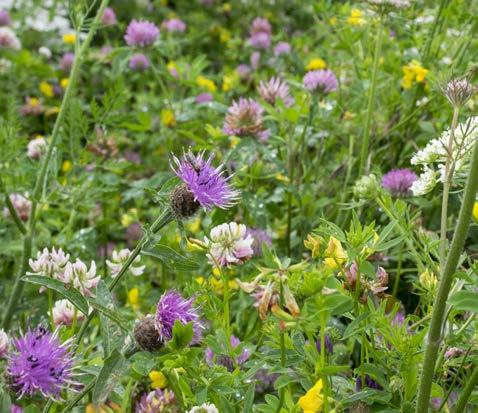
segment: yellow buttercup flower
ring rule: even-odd
[[[315,70],[325,69],[327,66],[326,62],[323,59],[319,58],[312,58],[306,66],[306,70],[308,71]]]
[[[68,85],[69,79],[67,78],[62,78],[60,82],[60,86],[64,89],[66,89]]]
[[[478,202],[477,200],[474,204],[473,209],[473,217],[477,222],[478,220]]]
[[[325,257],[326,257],[324,261],[326,266],[331,269],[339,268],[338,266],[346,261],[348,257],[347,252],[344,250],[340,241],[334,237],[330,237],[327,247],[325,251]]]
[[[429,70],[420,65],[422,64],[416,60],[412,60],[409,64],[402,67],[403,75],[402,79],[401,84],[404,89],[410,89],[413,85],[414,82],[419,83],[424,83]]]
[[[196,81],[197,85],[210,91],[210,92],[214,92],[218,89],[217,88],[215,84],[212,80],[205,78],[207,77],[202,76],[198,76],[196,79]]]
[[[322,392],[323,386],[322,381],[320,378],[313,387],[307,391],[307,393],[299,399],[299,405],[302,409],[304,413],[317,413],[322,411],[323,405],[323,397]]]
[[[54,95],[54,89],[52,85],[47,82],[43,81],[39,83],[39,89],[42,94],[47,97],[53,97]]]
[[[62,165],[61,169],[63,173],[67,173],[68,172],[72,169],[73,165],[71,161],[69,160],[65,160]]]
[[[139,290],[136,286],[128,291],[127,297],[128,303],[132,308],[137,309],[139,308]]]
[[[176,124],[176,119],[173,111],[169,109],[162,109],[160,113],[161,122],[166,126],[169,127],[174,127]]]
[[[149,373],[149,377],[151,381],[151,386],[153,389],[160,388],[162,389],[165,388],[168,382],[166,377],[163,373],[159,371],[154,370]]]
[[[353,26],[362,26],[365,22],[365,21],[362,16],[363,16],[363,12],[361,10],[357,9],[352,9],[350,14],[348,18],[347,19],[347,23]]]
[[[67,44],[74,44],[76,40],[76,34],[74,33],[68,33],[63,35],[63,42]]]

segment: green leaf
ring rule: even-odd
[[[174,250],[164,245],[158,244],[151,248],[145,248],[142,252],[142,254],[152,256],[160,260],[166,266],[174,269],[180,271],[195,271],[199,269],[199,265],[195,262],[184,256],[178,253]]]
[[[178,350],[187,346],[191,341],[193,337],[194,333],[193,327],[193,323],[191,322],[185,325],[178,320],[176,320],[173,329],[172,333],[173,335],[172,339],[169,343],[172,349]]]
[[[242,411],[242,413],[248,413],[252,411],[252,407],[254,402],[255,390],[255,383],[254,381],[249,385],[244,398],[244,405]]]
[[[111,320],[116,324],[124,331],[129,334],[129,330],[127,327],[127,321],[123,318],[118,315],[115,311],[113,311],[106,307],[98,303],[95,299],[89,298],[88,301],[91,307],[98,311],[101,315],[102,314]]]
[[[105,401],[116,383],[120,378],[122,369],[124,362],[124,357],[117,349],[113,349],[108,358],[107,357],[96,381],[93,391],[93,401],[95,405]]]
[[[477,313],[478,311],[478,293],[470,291],[459,291],[454,294],[448,299],[448,303],[453,306],[456,310],[471,311]]]
[[[33,405],[30,405],[23,409],[23,413],[41,413],[41,411],[37,406]],[[3,410],[2,411],[3,413]]]
[[[88,316],[89,308],[88,303],[84,296],[77,290],[73,288],[67,288],[65,284],[57,280],[50,278],[42,276],[32,275],[28,275],[21,278],[23,281],[42,286],[56,291],[65,298],[69,300],[74,306],[84,314]]]
[[[121,348],[124,342],[124,336],[118,327],[116,321],[112,322],[110,318],[103,312],[99,310],[99,315],[101,323],[101,332],[104,350],[104,354],[107,355],[111,353],[112,348]],[[114,313],[115,312],[115,308],[112,296],[104,281],[100,281],[96,289],[96,303],[101,306],[110,310]]]

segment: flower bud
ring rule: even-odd
[[[435,289],[437,284],[437,278],[434,274],[427,270],[426,270],[419,275],[419,280],[422,287],[429,291],[431,291]]]
[[[465,78],[461,79],[454,79],[449,82],[446,87],[444,91],[445,96],[452,105],[456,107],[460,107],[467,103],[468,100],[472,97],[475,92],[473,85]]]
[[[170,199],[170,205],[173,212],[178,219],[184,219],[188,218],[192,216],[199,210],[200,206],[199,202],[195,200],[194,194],[189,190],[186,184],[183,184],[176,187],[172,192]]]
[[[356,198],[367,200],[371,200],[377,197],[379,190],[380,186],[374,174],[363,176],[358,180],[356,182],[353,191]]]
[[[161,345],[160,337],[158,331],[156,330],[154,318],[152,315],[148,315],[137,322],[133,332],[135,340],[139,348],[146,351],[152,352],[156,351],[160,349]]]

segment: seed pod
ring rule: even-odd
[[[146,351],[152,352],[156,351],[160,349],[162,344],[161,345],[160,337],[155,327],[154,317],[152,315],[148,315],[136,323],[133,334],[136,342],[139,348]]]
[[[170,197],[170,205],[173,212],[178,219],[184,219],[189,218],[195,214],[199,210],[200,206],[199,202],[195,201],[194,195],[188,188],[186,184],[183,184],[176,187],[173,191]]]

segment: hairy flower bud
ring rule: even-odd
[[[460,107],[467,103],[468,100],[472,97],[475,92],[473,85],[465,78],[461,79],[454,79],[450,81],[444,89],[444,93],[446,97],[451,104],[456,107]]]
[[[152,315],[148,315],[136,323],[133,334],[136,342],[139,348],[146,351],[152,352],[156,351],[160,349],[162,344],[160,338],[158,331],[156,330],[154,317]]]
[[[170,198],[170,204],[171,208],[174,213],[178,218],[183,219],[188,218],[192,216],[199,210],[200,206],[199,202],[195,200],[194,194],[189,190],[186,184],[183,184],[176,187],[173,191]]]

